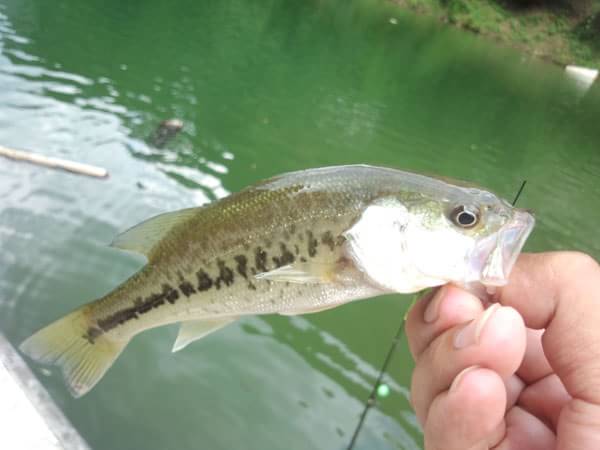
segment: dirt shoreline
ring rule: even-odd
[[[600,31],[595,21],[600,22],[600,10],[596,16],[580,17],[565,9],[536,7],[522,8],[509,7],[496,0],[385,0],[400,7],[421,15],[426,15],[455,27],[460,28],[507,46],[515,48],[527,54],[561,66],[572,64],[593,68],[600,69]]]

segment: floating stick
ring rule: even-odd
[[[23,161],[38,165],[56,169],[60,169],[74,173],[93,177],[102,178],[108,177],[108,172],[106,169],[82,163],[75,162],[63,159],[45,156],[27,151],[11,149],[4,147],[0,145],[0,156],[19,161]]]

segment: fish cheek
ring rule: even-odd
[[[414,266],[414,270],[426,284],[433,285],[451,281],[460,282],[464,280],[470,253],[474,245],[474,239],[451,226],[440,226],[436,228],[413,227],[407,231],[407,239],[406,250],[407,256]]]
[[[348,241],[344,244],[346,253],[362,272],[366,274],[373,284],[389,292],[411,293],[429,286],[440,284],[440,280],[429,275],[429,261],[437,259],[445,243],[431,245],[431,230],[426,227],[424,222],[430,218],[426,214],[410,211],[400,202],[382,201],[367,208],[359,220],[343,235]]]

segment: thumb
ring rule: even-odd
[[[497,298],[503,304],[512,306],[521,313],[527,325],[532,328],[545,328],[542,342],[545,354],[550,364],[573,399],[562,408],[557,428],[557,448],[561,450],[589,448],[600,448],[600,267],[595,260],[584,254],[572,252],[557,252],[538,254],[522,254],[517,263],[507,286],[498,291]]]

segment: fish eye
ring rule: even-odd
[[[462,228],[466,228],[466,229],[474,227],[479,221],[479,213],[477,209],[472,207],[462,205],[455,208],[454,209],[451,214],[451,219],[454,224]]]

